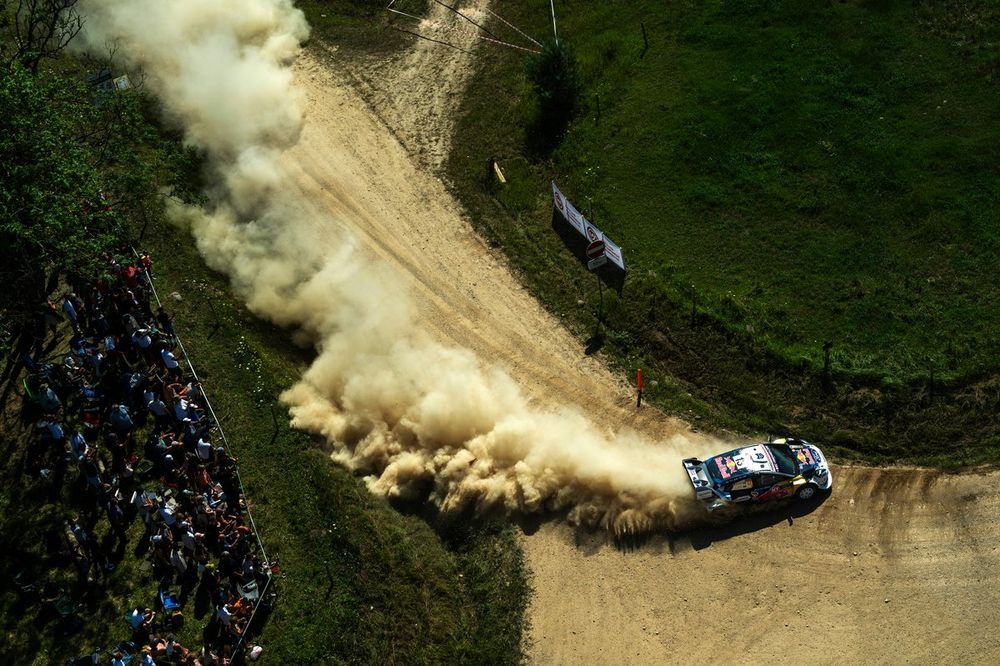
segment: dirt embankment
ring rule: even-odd
[[[749,657],[781,662],[851,663],[996,662],[1000,659],[1000,551],[998,475],[947,476],[926,470],[835,469],[835,493],[810,514],[762,514],[721,527],[668,538],[656,537],[630,550],[617,548],[602,535],[581,535],[556,520],[527,531],[523,543],[534,577],[529,656],[536,663],[611,663],[742,662]],[[401,287],[414,292],[419,322],[441,340],[472,349],[482,358],[506,367],[539,405],[575,404],[609,427],[631,427],[657,438],[689,427],[647,408],[637,414],[628,385],[582,351],[580,344],[524,290],[471,229],[458,206],[431,170],[447,145],[446,106],[420,104],[424,94],[435,101],[459,94],[468,69],[464,54],[419,43],[405,61],[406,77],[346,75],[350,64],[316,49],[302,59],[296,74],[308,97],[306,129],[299,145],[286,156],[302,206],[319,224],[331,214],[348,221],[369,251],[397,267]],[[365,95],[348,85],[364,79]]]

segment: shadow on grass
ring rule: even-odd
[[[585,355],[590,356],[602,349],[605,342],[604,334],[598,331],[590,338],[586,342]]]

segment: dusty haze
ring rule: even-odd
[[[508,374],[477,359],[467,350],[442,346],[414,327],[410,304],[398,276],[360,249],[340,220],[324,220],[323,231],[345,239],[337,254],[320,253],[317,226],[299,218],[282,185],[287,177],[279,165],[280,152],[297,142],[304,118],[289,68],[309,30],[301,13],[286,0],[139,1],[86,0],[86,46],[99,52],[114,42],[131,65],[143,67],[169,121],[184,129],[186,141],[206,151],[214,182],[207,209],[171,206],[171,216],[189,225],[208,264],[230,276],[235,289],[253,311],[295,331],[298,341],[315,346],[317,357],[298,383],[282,395],[295,426],[323,436],[333,446],[335,460],[364,475],[372,492],[392,497],[429,498],[444,510],[501,507],[510,512],[568,510],[571,521],[624,533],[679,525],[695,505],[680,459],[708,452],[682,435],[654,443],[632,433],[601,430],[576,411],[545,412],[532,408]]]

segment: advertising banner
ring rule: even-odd
[[[623,271],[626,270],[623,254],[620,247],[608,238],[605,234],[582,215],[560,190],[553,180],[552,187],[555,208],[566,221],[580,234],[585,238],[588,244],[601,239],[605,244],[605,254],[610,261]]]

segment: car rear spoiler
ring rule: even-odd
[[[705,468],[705,463],[697,458],[684,459],[683,464],[688,474],[694,488],[697,498],[701,500],[709,499],[715,496],[711,481]]]

